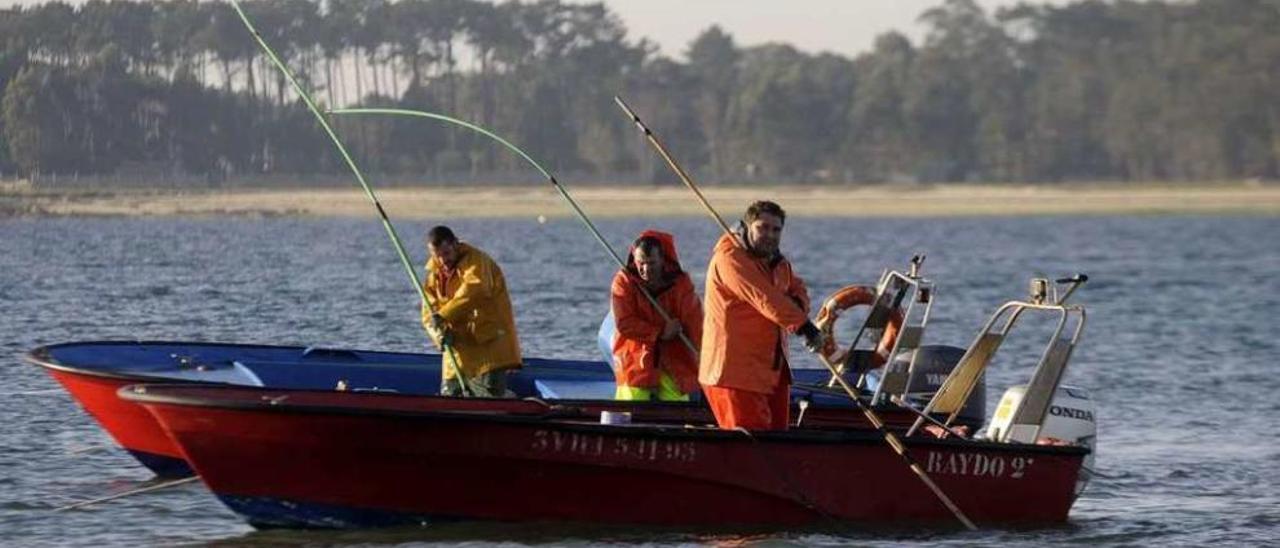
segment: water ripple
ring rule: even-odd
[[[1274,544],[1280,537],[1280,453],[1273,439],[1280,376],[1274,370],[1280,331],[1274,312],[1280,304],[1280,247],[1257,242],[1280,241],[1280,218],[1169,217],[930,219],[789,219],[784,247],[817,299],[848,283],[871,283],[885,266],[903,267],[911,253],[928,252],[925,272],[939,284],[928,342],[966,345],[997,304],[1024,293],[1029,276],[1086,272],[1092,281],[1073,298],[1090,306],[1089,324],[1066,381],[1090,389],[1099,405],[1098,476],[1077,503],[1067,526],[1042,529],[927,530],[838,526],[790,531],[697,531],[553,524],[454,524],[437,527],[353,532],[253,531],[195,483],[53,516],[49,509],[145,484],[151,476],[122,451],[42,372],[18,359],[20,352],[40,344],[89,339],[178,339],[359,347],[420,352],[426,344],[418,320],[417,298],[377,222],[363,220],[259,219],[68,219],[0,220],[0,332],[8,334],[1,356],[0,429],[0,545],[438,545],[545,544],[845,546],[1098,544],[1127,545]],[[606,309],[613,259],[574,221],[470,220],[452,223],[459,235],[480,245],[502,264],[511,287],[522,346],[528,355],[596,358],[595,331]],[[660,227],[676,234],[683,262],[700,289],[717,229],[703,219],[608,219],[598,227],[620,251],[644,228]],[[1035,325],[1009,339],[989,373],[989,410],[1008,384],[1025,381],[1046,326]],[[416,265],[425,258],[420,236],[432,222],[397,222]]]

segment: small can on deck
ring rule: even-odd
[[[601,411],[600,418],[600,424],[617,425],[631,424],[631,412]]]

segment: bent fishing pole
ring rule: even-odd
[[[240,0],[231,0],[231,4],[250,33],[272,62],[277,67],[306,105],[331,140],[378,213],[382,224],[423,304],[431,314],[436,314],[436,308],[427,295],[414,267],[411,262],[399,237],[377,197],[348,151],[312,98],[296,79],[292,71],[288,68],[256,29],[240,4]],[[452,360],[449,366],[453,368],[464,395],[474,394],[460,369],[456,353],[453,347],[442,333],[438,342],[441,348]]]
[[[489,130],[475,124],[444,115],[419,110],[386,108],[341,108],[329,110],[330,114],[345,115],[383,115],[420,117],[457,125],[479,133],[496,141],[518,155],[543,175],[556,189],[595,238],[615,261],[621,270],[626,270],[626,263],[610,244],[604,238],[577,203],[555,177],[545,169],[523,150]],[[673,319],[643,284],[635,283],[646,299],[667,323]],[[695,356],[699,356],[699,350],[682,330],[677,335]]]
[[[976,526],[937,485],[924,470],[909,454],[900,440],[886,428],[882,420],[866,405],[860,400],[851,386],[843,379],[835,365],[820,353],[815,353],[820,361],[836,378],[848,396],[883,437],[890,447],[905,461],[908,466],[965,527],[971,530],[976,530]],[[688,175],[680,166],[654,134],[619,96],[615,96],[615,101],[676,173],[687,187],[692,190],[715,221],[741,248],[746,249],[746,242],[731,230],[722,218],[701,193]]]

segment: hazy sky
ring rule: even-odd
[[[876,36],[891,30],[903,31],[916,43],[923,35],[923,28],[914,21],[926,9],[942,4],[944,0],[601,0],[624,20],[631,35],[648,37],[659,44],[663,53],[682,58],[689,43],[707,27],[717,23],[743,47],[769,42],[786,42],[808,52],[829,51],[849,56],[869,50]],[[1000,7],[1017,5],[1019,0],[976,0],[989,13]],[[1023,0],[1033,4],[1065,4],[1068,0]],[[573,2],[585,3],[598,0],[566,0]]]
[[[710,25],[718,24],[733,36],[741,47],[770,42],[788,42],[807,52],[831,51],[849,56],[869,50],[876,36],[890,30],[900,30],[918,42],[924,31],[914,20],[925,9],[941,4],[943,0],[601,0],[621,16],[633,37],[645,36],[658,43],[663,53],[681,58],[690,41]],[[1002,6],[1015,5],[1019,0],[978,0],[979,4],[991,12]],[[29,5],[42,3],[36,0],[0,0],[0,6]],[[1067,0],[1033,0],[1032,3],[1062,4]],[[599,0],[565,0],[572,2],[586,3]]]

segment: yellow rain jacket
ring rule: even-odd
[[[434,304],[437,312],[444,318],[453,337],[453,348],[460,363],[455,365],[469,378],[492,371],[520,368],[522,361],[512,308],[504,276],[499,266],[487,255],[475,247],[459,241],[459,259],[455,269],[449,269],[436,257],[429,258],[426,267],[425,292]],[[444,378],[449,379],[456,377],[451,354],[444,352]],[[423,327],[430,326],[430,312],[424,304],[422,308]]]

